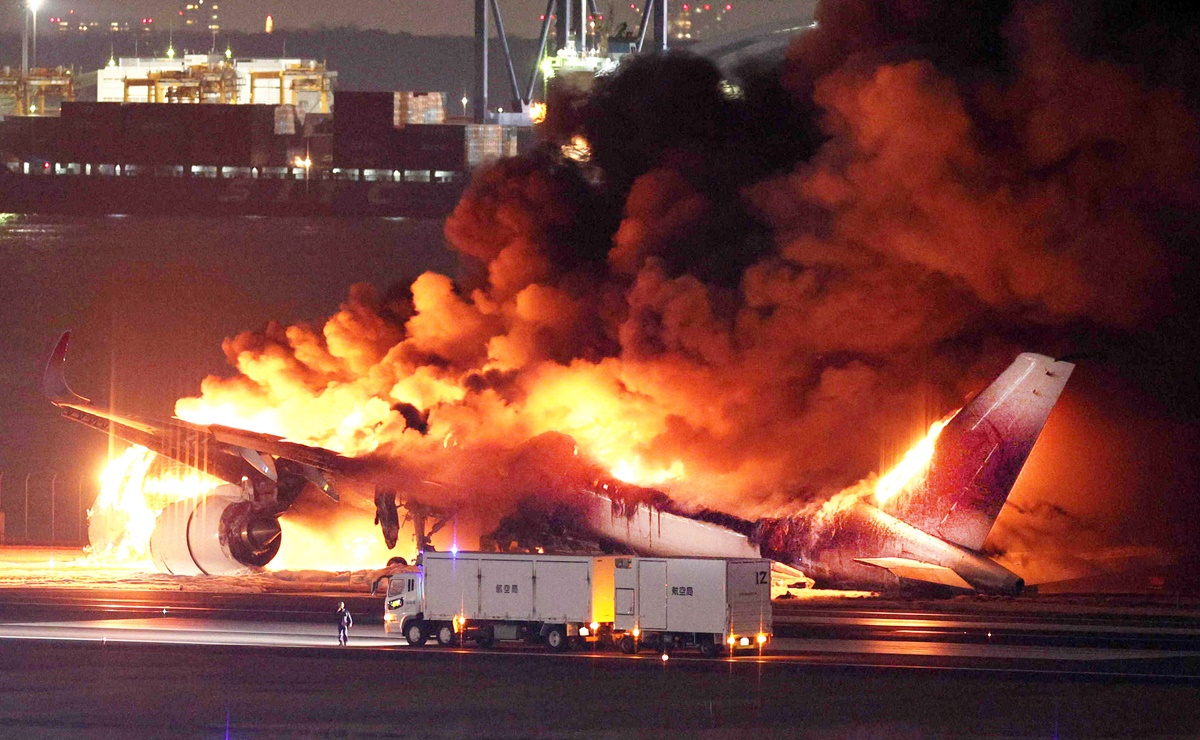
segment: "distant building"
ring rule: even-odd
[[[185,28],[193,30],[205,29],[212,32],[220,31],[219,0],[187,0],[183,5],[181,14]]]
[[[670,19],[669,35],[672,40],[687,41],[709,40],[723,34],[733,10],[733,3],[723,1],[718,3],[704,2],[686,2],[679,5],[677,10]]]
[[[291,59],[227,59],[220,55],[188,54],[181,58],[120,58],[97,72],[97,102],[208,103],[295,105],[299,113],[328,113],[331,107],[336,74],[315,60]]]
[[[88,20],[73,10],[64,16],[52,16],[46,19],[48,25],[56,34],[93,34],[105,32],[112,34],[127,34],[133,32],[149,33],[155,31],[155,19],[148,17],[132,20],[124,20],[120,19],[106,21]]]

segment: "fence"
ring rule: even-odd
[[[62,474],[56,472],[13,475],[0,471],[0,545],[80,546],[87,544],[87,520],[86,509],[94,503],[99,491],[99,483],[94,476]]]

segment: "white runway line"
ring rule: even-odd
[[[336,647],[336,624],[213,621],[190,618],[163,617],[147,619],[98,620],[74,622],[19,623],[0,624],[0,639],[26,639],[207,645],[299,647]],[[1200,652],[1194,651],[1003,645],[917,641],[776,638],[766,655],[785,660],[790,654],[856,654],[1026,660],[1096,661],[1196,657]],[[351,628],[351,647],[409,647],[400,635],[386,635],[380,625]]]

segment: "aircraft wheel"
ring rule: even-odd
[[[443,646],[450,646],[454,644],[456,640],[456,634],[450,624],[441,624],[438,628],[436,634],[436,639],[439,644]]]
[[[428,637],[427,628],[423,621],[419,620],[414,620],[405,627],[405,636],[409,645],[419,647],[424,645],[427,641]]]

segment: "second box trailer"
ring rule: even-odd
[[[696,647],[706,656],[715,656],[723,650],[762,649],[772,637],[771,573],[770,560],[759,559],[617,557],[614,570],[615,604],[613,635],[623,652],[632,653],[643,647],[666,652],[673,647]]]

